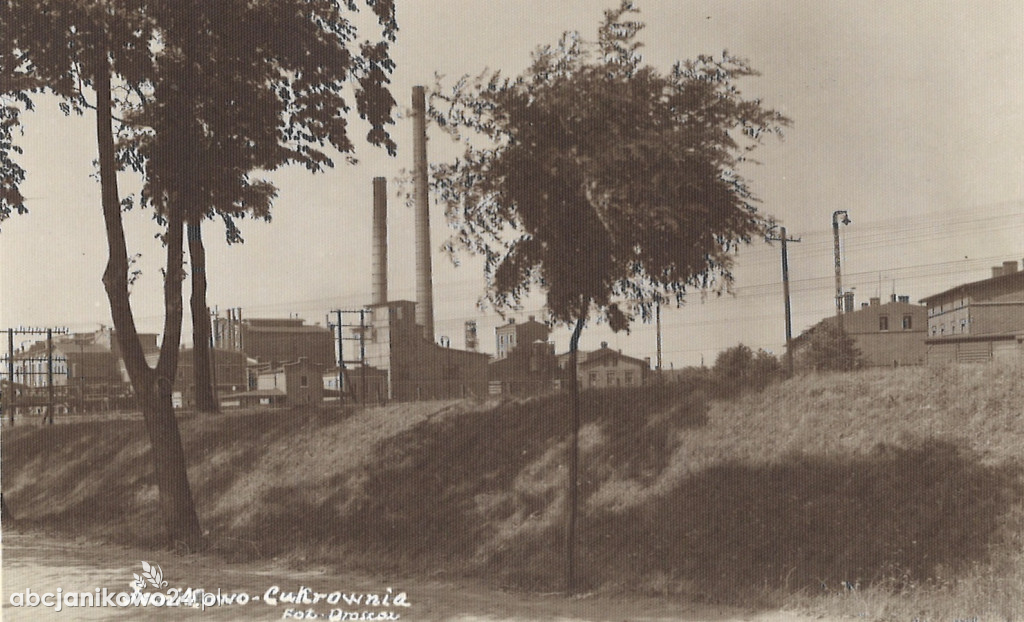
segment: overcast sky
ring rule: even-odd
[[[796,333],[833,312],[832,211],[847,209],[853,224],[843,228],[844,285],[854,288],[858,302],[874,295],[907,294],[913,301],[964,282],[988,277],[991,265],[1024,258],[1024,4],[1018,0],[944,2],[936,0],[882,2],[640,0],[645,61],[666,70],[673,61],[726,51],[747,58],[762,75],[739,84],[745,93],[786,114],[795,122],[783,142],[771,142],[756,154],[762,164],[748,173],[765,210],[803,242],[789,246]],[[572,1],[397,0],[399,28],[392,89],[403,116],[392,130],[400,149],[395,159],[360,143],[357,166],[343,165],[315,177],[298,168],[274,175],[281,189],[272,224],[242,222],[246,244],[227,248],[218,222],[207,227],[211,307],[241,307],[245,317],[286,317],[292,313],[321,324],[329,309],[358,307],[369,302],[371,182],[376,175],[394,179],[411,166],[410,89],[417,84],[432,85],[435,71],[451,79],[489,67],[515,75],[528,65],[531,51],[572,29],[593,38],[603,10],[616,2]],[[26,116],[22,163],[30,175],[23,189],[32,213],[7,220],[0,235],[0,326],[53,325],[84,332],[112,322],[100,281],[106,254],[98,185],[90,176],[96,151],[90,118],[64,118],[52,102],[41,101],[39,111]],[[758,242],[739,251],[734,295],[704,301],[695,293],[684,308],[663,312],[664,366],[712,363],[718,351],[741,342],[781,354],[784,338],[780,248]],[[462,348],[464,320],[479,319],[481,349],[493,353],[496,315],[475,309],[484,284],[479,264],[469,260],[456,269],[439,249],[434,256],[436,332]],[[162,256],[149,213],[127,213],[131,252],[141,253],[142,276],[132,295],[141,329],[159,333],[162,323],[160,268]],[[414,299],[412,211],[392,196],[390,208],[390,298]],[[580,347],[592,350],[603,340],[631,355],[655,357],[654,327],[637,323],[630,335],[615,335],[600,326],[587,329]],[[444,135],[431,128],[428,156],[435,163],[457,154]],[[433,205],[432,243],[438,249],[449,234],[440,207]],[[559,352],[567,349],[567,330],[553,333]],[[539,297],[520,316],[543,314]]]

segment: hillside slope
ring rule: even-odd
[[[811,603],[811,607],[870,608],[881,618],[898,605],[888,595],[913,603],[915,615],[952,602],[976,603],[974,612],[1020,617],[1024,593],[1022,475],[1019,451],[1024,445],[1024,385],[1020,369],[990,367],[910,368],[797,378],[739,398],[709,400],[693,386],[586,392],[583,397],[581,561],[583,581],[591,588],[674,594],[690,599],[743,604]],[[549,591],[559,588],[567,401],[561,396],[486,406],[459,402],[400,405],[339,413],[274,412],[183,420],[182,426],[197,505],[214,550],[233,558],[281,557],[403,575],[485,575],[501,586]],[[99,422],[3,430],[3,490],[19,523],[155,546],[161,538],[142,422]]]

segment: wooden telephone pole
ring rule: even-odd
[[[785,319],[786,349],[785,360],[787,375],[792,376],[794,372],[793,357],[791,345],[792,336],[791,313],[791,306],[789,282],[787,242],[801,242],[800,238],[788,238],[785,226],[780,228],[781,237],[768,237],[767,240],[777,241],[781,241],[782,261],[782,272],[784,293],[785,311]]]

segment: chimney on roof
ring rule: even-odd
[[[897,300],[897,295],[894,293],[892,293],[890,298],[890,302],[896,302]]]
[[[910,304],[910,297],[907,295],[902,295],[898,297],[898,302]]]
[[[529,315],[528,317],[528,321],[532,322],[535,321],[535,316],[533,315]]]
[[[600,344],[601,349],[605,349],[608,347],[608,343],[606,341],[602,341]]]
[[[844,313],[850,313],[854,311],[854,292],[845,292],[843,296],[844,306]]]
[[[1004,276],[1016,273],[1018,270],[1017,262],[1014,260],[1003,262],[1003,268],[1002,272]]]
[[[876,306],[880,305],[880,298],[878,297],[872,297],[869,299],[871,307],[872,306]]]
[[[862,302],[861,304],[861,308],[866,308],[870,305],[866,302]]]
[[[1000,266],[993,266],[991,270],[992,270],[992,278],[996,278],[1002,276],[1003,272],[1003,268]]]

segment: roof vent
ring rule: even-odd
[[[994,278],[999,277],[1003,275],[1003,268],[1000,266],[993,266],[992,269],[992,278]]]

